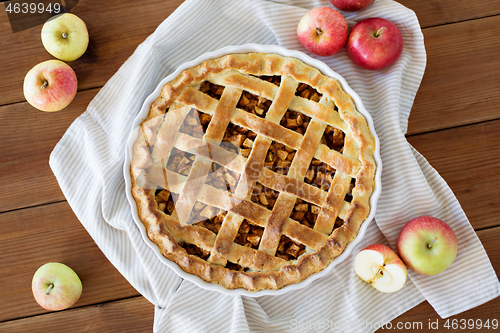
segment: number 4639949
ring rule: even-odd
[[[53,4],[51,3],[46,4],[42,3],[11,3],[6,4],[6,10],[10,15],[11,13],[18,14],[20,13],[25,14],[32,13],[30,14],[38,13],[40,14],[44,12],[52,12],[57,14],[61,12],[61,6],[58,2]]]
[[[445,328],[450,329],[496,329],[499,327],[499,323],[497,319],[491,319],[493,320],[487,319],[484,323],[482,319],[475,319],[477,320],[471,319],[447,319],[444,325]]]

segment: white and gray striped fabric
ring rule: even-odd
[[[420,215],[433,215],[446,221],[454,228],[459,240],[459,251],[456,261],[447,271],[431,278],[409,272],[410,279],[401,291],[391,294],[380,293],[356,277],[352,267],[353,255],[339,265],[335,272],[314,282],[307,288],[282,295],[253,298],[226,295],[202,289],[180,278],[162,263],[144,242],[133,220],[125,194],[122,170],[125,143],[131,129],[130,125],[145,99],[163,78],[172,72],[181,64],[202,54],[225,46],[250,43],[275,44],[306,52],[296,39],[296,26],[301,17],[313,7],[331,6],[327,0],[305,1],[282,0],[278,1],[200,0],[187,0],[148,37],[101,90],[82,115],[69,128],[51,154],[50,165],[68,202],[83,225],[109,260],[137,290],[155,305],[154,332],[319,332],[326,331],[371,332],[427,299],[441,317],[448,317],[483,303],[500,295],[500,284],[483,248],[454,195],[445,182],[423,157],[408,144],[404,136],[411,107],[424,72],[426,57],[422,33],[417,18],[412,11],[391,0],[378,0],[366,10],[352,14],[343,13],[351,25],[364,18],[377,16],[389,19],[399,27],[404,37],[404,52],[396,64],[382,71],[367,71],[355,66],[347,56],[345,49],[334,56],[320,59],[345,78],[351,87],[359,94],[372,115],[380,141],[383,164],[383,190],[379,201],[375,224],[371,223],[365,237],[353,253],[370,243],[383,243],[394,247],[399,231],[406,221]]]

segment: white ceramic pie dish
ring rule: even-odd
[[[132,216],[145,242],[155,253],[160,260],[182,278],[187,280],[204,289],[217,291],[229,295],[239,295],[255,297],[270,295],[280,295],[293,290],[304,288],[316,280],[332,272],[336,265],[346,259],[364,236],[368,226],[374,218],[377,202],[381,192],[381,181],[382,165],[380,155],[380,143],[375,131],[372,117],[365,108],[360,98],[348,85],[344,78],[335,72],[326,64],[299,51],[291,50],[275,45],[246,44],[237,46],[230,46],[214,51],[206,53],[193,60],[183,64],[160,82],[156,88],[145,100],[131,127],[131,132],[126,143],[124,166],[123,170],[124,174],[126,195],[131,208]],[[294,57],[320,70],[323,74],[338,80],[344,89],[353,99],[359,112],[364,116],[376,142],[375,159],[377,166],[375,177],[375,188],[370,200],[371,211],[368,217],[362,225],[355,240],[348,244],[343,253],[338,257],[324,270],[311,275],[301,282],[289,285],[277,290],[264,290],[253,292],[241,288],[235,289],[227,289],[221,285],[204,281],[200,277],[185,272],[174,262],[169,260],[161,254],[159,247],[148,238],[146,229],[139,217],[136,202],[131,192],[132,184],[130,170],[132,158],[133,146],[138,136],[139,126],[148,115],[151,105],[160,93],[161,89],[165,84],[173,79],[184,70],[190,68],[210,59],[233,53],[245,53],[247,52],[275,53],[284,56]]]

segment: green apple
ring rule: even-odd
[[[406,267],[399,257],[394,252],[391,248],[381,244],[372,244],[363,249],[355,256],[354,263],[355,272],[359,278],[373,286],[377,290],[388,293],[400,290],[405,284],[407,276],[407,271]]]
[[[39,305],[48,310],[56,311],[71,307],[80,298],[82,291],[82,284],[80,279],[76,273],[70,268],[64,264],[51,262],[43,265],[35,272],[32,282],[32,291],[35,299]]]
[[[89,38],[87,28],[83,20],[71,13],[63,13],[55,16],[49,19],[42,28],[41,33],[42,44],[51,55],[61,60],[69,62],[76,60],[84,54],[88,46]]]
[[[407,266],[418,273],[426,275],[436,275],[446,270],[453,262],[457,254],[458,244],[457,238],[451,227],[446,223],[439,219],[429,216],[421,216],[411,220],[402,228],[397,241],[397,246],[398,254]]]
[[[38,109],[51,112],[61,110],[71,103],[77,92],[77,78],[75,73],[69,65],[59,60],[54,59],[43,62],[35,66],[26,74],[23,86],[23,90],[25,98],[30,104]]]

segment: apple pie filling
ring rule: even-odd
[[[250,155],[257,133],[229,122],[220,146],[235,153],[239,153],[246,158]],[[218,235],[227,212],[200,202],[195,202],[188,223],[211,231]],[[273,140],[270,145],[264,163],[264,167],[278,174],[287,175],[296,153],[295,149]],[[336,170],[325,163],[313,158],[304,178],[304,182],[328,192]],[[212,167],[206,178],[205,183],[218,189],[234,193],[239,179],[238,174],[216,163],[212,163]],[[202,139],[211,120],[211,116],[193,108],[186,117],[179,131],[200,139]],[[263,227],[245,219],[241,222],[234,243],[254,249],[258,249],[264,231]],[[316,220],[321,211],[319,206],[301,199],[297,199],[291,213],[290,218],[309,228],[314,229]],[[243,91],[237,105],[240,109],[265,119],[272,102],[265,98]],[[195,159],[195,155],[174,148],[166,166],[168,170],[187,176]],[[306,251],[306,246],[282,234],[277,248],[276,256],[285,260],[295,260]],[[257,182],[250,196],[251,201],[271,211],[280,193]],[[297,111],[287,110],[279,125],[303,135],[306,131],[311,118]],[[342,152],[345,135],[341,130],[328,125],[320,142],[331,149]],[[177,195],[165,189],[156,190],[155,199],[160,210],[169,215],[174,213]],[[295,95],[318,102],[322,96],[318,91],[306,84],[299,83]],[[200,91],[219,100],[225,88],[206,81],[200,85]],[[192,244],[181,242],[180,244],[189,254],[197,256],[205,260],[209,258],[210,252]],[[228,261],[225,267],[237,271],[248,270],[241,266]],[[279,86],[281,78],[277,76],[260,78]],[[340,227],[344,222],[338,217],[334,228]],[[351,184],[351,188],[346,198],[347,201],[355,184]]]
[[[265,159],[264,166],[265,167],[276,173],[285,175],[287,174],[293,159],[296,153],[296,150],[276,141],[272,141],[268,151]]]
[[[264,231],[264,228],[253,223],[245,219],[241,224],[234,242],[241,245],[253,248],[254,249],[258,249],[258,247]]]
[[[298,96],[311,100],[315,102],[319,102],[322,96],[322,94],[312,87],[304,83],[299,83],[295,95]]]
[[[266,187],[261,184],[257,182],[253,190],[251,198],[252,201],[270,210],[272,210],[277,199],[278,198],[279,192]]]
[[[192,167],[193,163],[195,159],[195,155],[188,152],[181,151],[174,147],[172,150],[171,154],[165,167],[166,169],[177,173],[182,175],[187,176]]]

